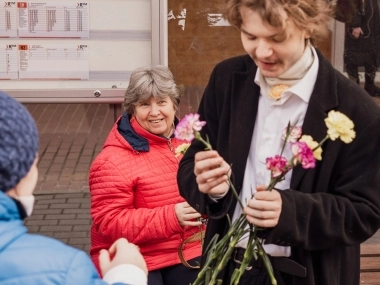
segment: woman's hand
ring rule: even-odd
[[[175,212],[180,225],[183,226],[198,226],[202,224],[201,221],[195,220],[200,217],[201,217],[201,214],[199,213],[186,202],[182,202],[175,205]]]

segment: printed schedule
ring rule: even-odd
[[[89,80],[88,45],[62,44],[47,44],[45,45],[37,44],[31,45],[18,45],[19,71],[19,80],[26,80]]]
[[[48,37],[55,38],[89,38],[89,2],[61,2],[17,2],[18,18],[18,37],[23,38],[27,37],[30,38],[37,37],[44,38]]]
[[[17,17],[17,7],[16,2],[5,2],[1,8],[0,6],[0,38],[13,38],[18,36]]]
[[[17,49],[17,45],[3,45],[5,46],[0,46],[0,80],[3,80],[18,79],[18,66]]]

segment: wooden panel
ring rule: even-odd
[[[365,284],[363,285],[370,284],[375,284],[379,285],[380,283],[380,272],[362,272],[360,275],[360,284]]]
[[[366,244],[361,244],[361,255],[371,255],[378,254],[376,255],[380,256],[380,243],[364,243]],[[379,269],[380,271],[380,268]]]
[[[380,284],[380,243],[365,243],[361,245],[361,249],[360,268],[361,272],[360,277],[360,284]]]
[[[360,258],[360,265],[361,271],[380,271],[380,256],[378,255],[376,256],[365,256]]]

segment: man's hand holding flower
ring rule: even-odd
[[[230,167],[220,155],[216,151],[213,150],[201,151],[195,154],[195,163],[194,172],[199,189],[203,193],[208,194],[212,197],[219,197],[225,195],[229,189],[229,185]]]
[[[275,227],[278,223],[282,208],[282,199],[280,193],[276,190],[266,191],[266,185],[260,185],[256,187],[257,192],[255,193],[253,198],[249,200],[247,205],[244,209],[244,212],[248,221],[256,226],[264,228],[270,228]]]

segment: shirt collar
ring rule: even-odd
[[[307,103],[309,102],[317,77],[319,66],[319,59],[315,49],[312,45],[311,48],[314,56],[314,60],[310,68],[302,79],[297,83],[291,87],[286,91],[284,95],[289,94],[293,94],[297,96]],[[269,87],[265,81],[261,72],[258,67],[255,77],[254,82],[259,86],[261,90],[261,94],[267,94],[269,91]]]

